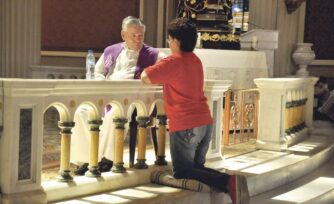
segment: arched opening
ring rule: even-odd
[[[44,126],[43,133],[44,131],[43,138],[43,143],[42,166],[42,181],[46,180],[50,180],[54,179],[55,174],[54,172],[58,170],[59,170],[60,160],[60,129],[58,126],[58,122],[60,119],[59,113],[57,109],[55,107],[51,106],[45,111],[44,115],[44,119],[43,126]]]
[[[70,116],[68,111],[65,105],[59,103],[55,103],[48,106],[44,112],[43,123],[43,138],[42,169],[42,176],[41,181],[55,180],[58,175],[60,165],[61,141],[60,129],[58,125],[58,121],[69,121]]]

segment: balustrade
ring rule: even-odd
[[[75,182],[70,171],[71,131],[75,124],[73,120],[76,110],[83,105],[88,111],[88,118],[90,129],[89,165],[89,170],[85,176],[97,177],[101,175],[97,168],[99,145],[99,129],[102,123],[101,119],[107,105],[112,105],[115,128],[115,151],[113,172],[121,173],[126,171],[123,158],[124,126],[128,121],[128,117],[132,112],[134,106],[137,112],[138,134],[138,142],[137,147],[138,153],[135,167],[140,169],[147,168],[146,159],[146,135],[150,126],[150,113],[156,108],[156,115],[158,122],[157,148],[155,165],[166,165],[165,154],[167,119],[163,108],[162,87],[146,85],[139,81],[134,80],[114,81],[59,80],[0,79],[0,125],[1,129],[0,148],[0,176],[1,190],[4,195],[37,190],[41,190],[41,177],[43,145],[43,120],[45,111],[51,107],[55,107],[59,114],[59,126],[61,130],[61,152],[59,181],[68,182]],[[205,85],[205,93],[214,118],[222,117],[221,108],[223,93],[232,83],[227,80],[206,80]],[[214,120],[216,127],[212,134],[212,142],[207,157],[215,159],[222,159],[220,142],[221,134],[221,120]],[[31,138],[31,146],[21,145],[27,135]],[[32,158],[23,164],[18,161],[23,155]]]
[[[255,83],[259,89],[261,98],[259,107],[260,107],[259,115],[258,119],[259,123],[258,127],[259,131],[257,143],[257,148],[262,149],[284,151],[290,146],[308,136],[308,133],[312,127],[313,111],[314,85],[318,78],[310,77],[308,78],[279,78],[269,79],[261,78],[255,79]]]

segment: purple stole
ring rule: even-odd
[[[158,50],[145,44],[144,44],[142,48],[139,53],[137,64],[135,70],[134,79],[140,79],[140,76],[143,70],[147,67],[152,65],[156,62],[158,55]],[[116,62],[116,60],[119,55],[123,49],[124,47],[124,42],[116,44],[107,47],[104,51],[104,75],[105,77],[109,73],[110,69]]]

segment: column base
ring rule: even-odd
[[[124,165],[124,162],[119,162],[121,163],[115,163],[113,166],[111,171],[115,173],[122,173],[126,172],[126,170],[123,165]]]
[[[157,158],[155,162],[155,165],[164,166],[162,165],[167,165],[167,161],[165,160],[165,156],[157,156]]]
[[[98,166],[91,166],[87,167],[90,169],[85,173],[85,176],[90,177],[99,177],[101,176],[101,172],[98,170]]]
[[[147,169],[148,167],[149,166],[145,163],[146,159],[137,159],[137,162],[134,166],[134,168],[139,169]]]
[[[57,178],[58,181],[63,182],[70,182],[74,179],[73,178],[70,174],[70,170],[63,170],[59,172],[60,174]]]

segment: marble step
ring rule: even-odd
[[[214,204],[227,204],[231,203],[229,196],[223,193],[211,193],[195,192],[167,186],[163,186],[155,184],[145,184],[136,187],[123,189],[115,191],[106,192],[99,194],[77,198],[69,200],[56,202],[52,202],[52,204],[85,204],[89,203],[94,204],[94,203],[99,204],[103,203],[114,204],[128,203],[135,204],[185,204],[192,203],[196,204],[198,203],[205,204],[209,203]]]
[[[334,203],[334,170],[333,172],[334,164],[334,158],[332,158],[319,168],[307,175],[287,184],[268,192],[260,194],[256,196],[252,197],[250,204],[255,204],[264,203],[269,204],[286,203],[290,203],[319,204],[330,204]]]
[[[334,155],[334,144],[328,142],[326,137],[311,137],[301,143],[297,144],[300,147],[295,146],[287,152],[275,152],[259,150],[232,158],[226,159],[220,166],[228,168],[226,171],[243,174],[247,175],[248,184],[250,195],[254,196],[287,184],[310,173],[321,166],[325,162]],[[184,202],[187,199],[196,199],[198,194],[202,195],[201,198],[206,198],[206,203],[215,203],[217,195],[214,196],[209,193],[198,193],[194,192],[175,189],[176,192],[172,196],[178,199],[172,203]],[[148,171],[140,171],[142,175],[131,178],[130,177],[135,175],[139,172],[136,171],[129,174],[120,176],[132,181],[134,189],[147,186],[149,181],[148,178]],[[66,192],[61,193],[63,187],[55,191],[50,189],[46,190],[48,201],[55,201],[59,200],[58,193],[66,198],[66,194],[70,194],[67,199],[73,194],[72,189],[67,189]],[[120,190],[119,186],[110,192],[104,188],[108,195],[99,193],[95,188],[100,188],[106,185],[101,183],[99,185],[93,182],[90,184],[95,185],[94,190],[91,185],[88,189],[85,187],[80,187],[80,183],[75,184],[81,189],[85,189],[92,193],[96,196],[101,195],[108,196],[109,194],[113,195]],[[164,197],[159,192],[157,196],[152,195],[152,197],[130,200],[129,203],[160,203]],[[331,197],[331,191],[329,188],[329,192],[323,192],[311,199]],[[108,178],[109,174],[106,178],[100,179],[100,181],[114,181],[109,185],[114,185],[120,182],[124,183],[124,181],[118,180],[113,180],[116,178]],[[160,188],[165,190],[167,186],[159,186],[153,185],[155,190]],[[297,151],[298,147],[300,149],[309,149],[309,155],[303,151]],[[161,203],[169,203],[168,198]],[[129,189],[133,189],[123,186],[122,190]],[[82,200],[86,196],[79,196]],[[72,201],[69,198],[68,202]],[[79,191],[74,189],[74,191]]]

